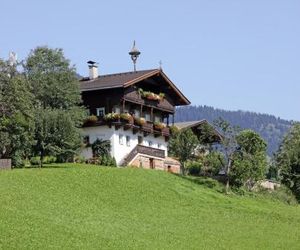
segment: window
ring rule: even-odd
[[[119,144],[122,145],[124,144],[124,137],[121,133],[119,136]]]
[[[98,117],[103,117],[105,114],[105,108],[103,107],[98,108],[96,109],[96,113]]]
[[[87,134],[87,136],[84,136],[83,141],[84,144],[89,145],[90,143],[90,138]]]
[[[145,120],[147,121],[151,121],[151,117],[149,113],[146,113],[145,116]]]
[[[140,111],[138,110],[134,110],[134,116],[138,118],[140,117]]]
[[[126,136],[126,144],[129,148],[130,146],[130,136]]]
[[[129,113],[129,107],[127,106],[125,106],[123,112],[124,113]]]
[[[142,136],[138,136],[138,144],[142,145],[143,143],[143,137]]]
[[[161,122],[161,117],[159,116],[155,116],[155,122]]]
[[[162,146],[161,143],[158,143],[157,146],[160,150]]]
[[[119,106],[116,106],[113,108],[113,112],[119,114],[120,114],[120,107]]]
[[[154,146],[153,145],[153,142],[152,141],[148,141],[149,148],[150,147]]]

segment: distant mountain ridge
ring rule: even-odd
[[[258,113],[246,111],[228,111],[207,106],[188,106],[184,107],[180,107],[176,109],[175,121],[177,122],[198,120],[205,119],[212,122],[220,117],[229,122],[233,125],[239,126],[244,129],[251,129],[259,133],[264,139],[268,145],[268,153],[271,157],[271,155],[276,152],[285,134],[287,133],[293,122],[278,118],[272,115]]]

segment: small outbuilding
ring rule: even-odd
[[[196,136],[203,142],[210,144],[221,143],[224,137],[223,136],[215,127],[206,120],[199,120],[197,121],[180,122],[173,124],[180,130],[191,129]]]

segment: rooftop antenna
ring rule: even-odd
[[[136,63],[138,56],[142,53],[136,48],[135,44],[135,40],[134,40],[132,49],[131,50],[129,53],[129,55],[130,55],[134,65],[134,72],[136,72]]]
[[[9,59],[8,59],[10,67],[11,66],[13,66],[17,64],[17,54],[15,52],[11,51],[10,53],[9,51]]]

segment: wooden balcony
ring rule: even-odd
[[[169,103],[167,99],[164,99],[160,101],[154,100],[150,100],[143,98],[139,95],[137,91],[133,91],[129,93],[128,93],[124,96],[124,100],[127,102],[131,102],[137,104],[150,107],[173,114],[175,111],[175,107],[171,104]]]
[[[110,127],[114,126],[117,131],[121,126],[125,130],[133,129],[132,130],[134,134],[140,131],[144,133],[144,137],[150,134],[154,134],[155,137],[163,136],[167,140],[170,135],[170,131],[169,127],[167,127],[160,129],[156,129],[153,124],[152,122],[146,122],[145,124],[141,125],[136,124],[133,119],[131,120],[127,120],[119,119],[107,121],[99,117],[97,121],[86,121],[83,125],[83,127],[90,127],[101,126],[106,125]]]
[[[161,130],[163,131],[161,131],[163,136],[168,136],[166,137],[170,136],[170,131],[169,127],[166,127]]]
[[[152,133],[153,131],[153,124],[149,122],[147,122],[141,126],[142,131],[149,133]]]

